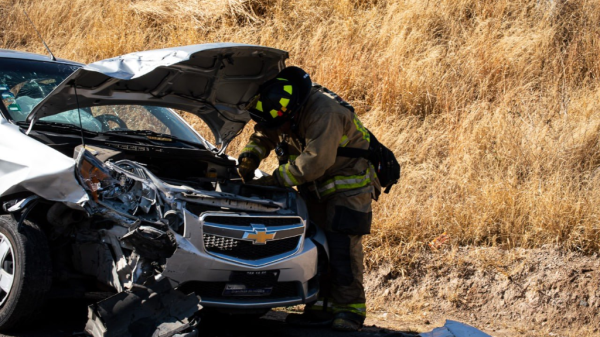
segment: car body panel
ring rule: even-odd
[[[81,204],[89,200],[88,195],[77,181],[74,173],[75,161],[59,152],[23,134],[20,129],[0,116],[0,167],[0,197],[23,192],[30,192],[48,200]]]

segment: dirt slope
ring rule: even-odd
[[[372,311],[370,323],[386,327],[392,327],[403,330],[430,331],[432,326],[441,326],[445,319],[454,319],[470,324],[495,336],[600,336],[600,261],[597,256],[584,256],[574,253],[564,253],[552,248],[530,250],[516,249],[507,251],[495,248],[462,248],[455,250],[427,252],[417,257],[416,267],[403,275],[395,275],[390,265],[368,275],[366,285]]]

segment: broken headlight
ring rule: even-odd
[[[120,186],[119,181],[113,178],[108,170],[101,161],[94,157],[92,153],[84,149],[79,153],[77,161],[77,169],[78,177],[82,185],[90,194],[94,201],[98,202],[101,191],[111,190]]]
[[[78,177],[82,185],[88,192],[95,202],[105,207],[108,207],[127,216],[147,215],[151,218],[146,220],[158,221],[160,214],[156,214],[155,207],[157,200],[157,192],[153,185],[147,178],[142,169],[130,163],[124,162],[111,163],[111,162],[104,163],[98,159],[89,150],[83,150],[78,155],[78,162],[77,167]]]

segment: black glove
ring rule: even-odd
[[[250,182],[254,178],[254,174],[259,165],[259,161],[252,157],[244,157],[240,159],[239,158],[238,173],[241,178],[243,182],[246,183]]]

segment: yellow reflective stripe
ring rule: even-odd
[[[285,91],[291,95],[292,95],[292,91],[293,89],[291,85],[285,85],[283,89]]]
[[[260,159],[262,160],[266,154],[266,149],[263,147],[257,144],[253,143],[249,143],[243,148],[242,153],[245,152],[250,152],[254,153],[259,156]]]
[[[345,135],[343,135],[339,144],[340,147],[345,147],[349,142],[349,138]]]
[[[335,313],[342,312],[351,312],[359,315],[365,317],[366,315],[366,305],[363,303],[359,303],[355,304],[335,304],[333,308],[333,312]]]
[[[370,142],[370,136],[368,131],[360,121],[355,114],[353,120],[358,132],[359,130],[362,134],[364,139]]]
[[[281,98],[280,100],[280,104],[281,104],[283,108],[287,107],[288,103],[289,105],[290,99],[285,98]]]
[[[284,170],[285,170],[285,165],[280,165],[279,168],[278,172],[283,181],[283,183],[286,187],[290,187],[293,186],[293,183]]]
[[[278,171],[279,175],[283,178],[284,185],[287,187],[295,186],[299,185],[299,183],[295,177],[293,176],[289,170],[289,163],[280,166]]]
[[[273,118],[279,117],[278,116],[278,111],[276,110],[271,110],[270,113]]]
[[[288,162],[285,166],[285,170],[288,176],[293,183],[294,187],[295,186],[299,185],[299,183],[297,179],[296,179],[290,171],[289,168],[290,164]]]
[[[256,104],[255,109],[261,112],[263,112],[262,102],[260,100],[256,102]]]
[[[276,78],[279,80],[284,81],[289,81],[287,79],[283,78]]]
[[[363,187],[367,186],[371,183],[370,174],[370,170],[367,170],[365,174],[361,175],[347,176],[336,176],[331,179],[327,180],[318,187],[318,191],[321,196],[325,196],[333,193],[337,191],[354,189]]]

